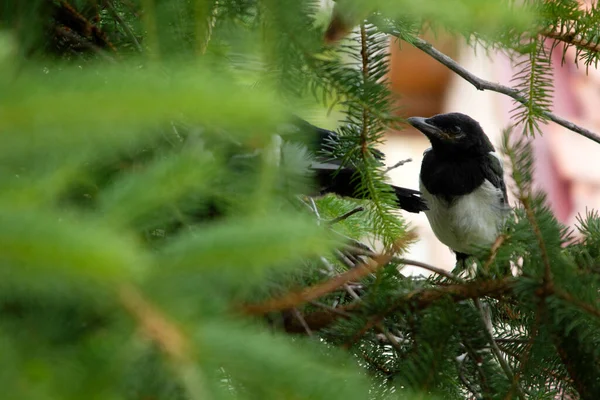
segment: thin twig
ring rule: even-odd
[[[338,259],[339,260],[343,262],[347,267],[351,269],[355,267],[357,265],[351,261],[344,253],[337,249],[336,248],[335,252]]]
[[[363,83],[362,81],[363,88],[366,87],[369,77],[369,55],[367,45],[367,41],[365,25],[363,22],[360,26],[361,48],[362,73],[363,79]],[[362,111],[361,145],[362,155],[364,159],[368,151],[368,137],[369,115],[368,109],[364,106]]]
[[[491,82],[478,77],[467,70],[451,58],[435,48],[428,42],[415,36],[411,41],[413,45],[439,62],[473,85],[476,89],[481,91],[488,90],[503,94],[512,98],[516,101],[524,105],[528,105],[528,99],[521,94],[519,90],[496,83]],[[542,115],[556,123],[593,141],[600,143],[600,136],[589,130],[579,126],[569,121],[550,112],[543,111]]]
[[[325,257],[321,256],[320,261],[324,264],[327,269],[330,276],[334,276],[335,274],[335,269],[333,266]],[[361,299],[359,295],[347,284],[349,283],[344,283],[343,286],[344,290],[352,297],[357,300],[361,301]],[[353,264],[349,264],[349,268],[353,268],[357,266]]]
[[[132,41],[139,52],[143,52],[143,49],[135,34],[135,33],[127,23],[127,22],[123,20],[114,6],[110,0],[105,0],[105,4],[113,16],[117,21],[123,28]]]
[[[463,280],[449,272],[440,268],[431,265],[423,262],[397,257],[395,257],[391,260],[399,264],[409,265],[421,268],[430,271],[454,281],[459,282],[463,282]],[[375,256],[375,253],[365,250],[351,246],[348,246],[347,249],[354,254],[367,256],[371,257]]]
[[[340,236],[345,240],[351,244],[346,246],[345,250],[356,256],[368,256],[370,257],[376,254],[373,249],[372,249],[367,245],[363,243],[342,234],[338,232],[334,231],[336,233]]]
[[[378,331],[383,334],[392,347],[401,354],[404,352],[404,351],[394,335],[392,335],[389,331],[382,323],[379,323],[375,325],[375,326]]]
[[[508,363],[504,358],[501,351],[495,341],[494,342],[493,333],[488,328],[487,321],[485,317],[485,312],[478,298],[474,298],[473,300],[476,306],[479,311],[486,335],[492,351],[496,357],[500,365],[504,372],[507,376],[510,381],[515,382],[515,381],[514,374]],[[521,387],[516,383],[515,384],[515,388],[517,392],[518,397],[523,400],[525,396]]]
[[[516,282],[515,278],[504,278],[499,280],[477,281],[439,287],[433,287],[414,290],[390,302],[390,306],[380,314],[372,317],[356,337],[355,341],[370,329],[383,320],[385,316],[396,311],[403,306],[409,304],[416,310],[423,310],[443,299],[448,299],[457,302],[478,297],[488,297],[500,299],[510,293]],[[341,318],[348,318],[355,312],[359,312],[365,303],[358,301],[335,308],[321,304],[311,299],[306,302],[325,309],[325,311],[317,311],[304,314],[304,318],[313,332],[325,328]],[[284,303],[281,299],[262,304],[242,306],[242,311],[251,315],[258,315],[295,306],[288,307],[289,303]],[[286,331],[290,333],[305,333],[304,329],[300,324],[286,326]],[[302,303],[302,300],[298,300],[298,304]],[[283,300],[288,301],[288,297]]]
[[[360,206],[359,206],[340,216],[333,219],[328,222],[329,226],[342,221],[359,212],[364,211],[364,207]]]
[[[456,302],[486,296],[500,298],[512,291],[515,281],[514,277],[484,281],[476,281],[439,287],[416,289],[399,298],[392,302],[389,307],[382,312],[369,318],[361,330],[356,333],[348,342],[343,345],[344,348],[349,348],[369,330],[384,319],[388,315],[409,304],[416,309],[423,309],[440,300],[445,298],[449,298]]]
[[[565,32],[553,30],[546,31],[542,31],[541,35],[561,42],[594,52],[600,52],[600,43],[595,43],[590,40],[585,40],[581,35],[577,35],[574,31],[570,32]]]
[[[96,45],[73,31],[67,28],[63,27],[56,27],[55,29],[56,33],[75,42],[80,45],[88,49],[93,51],[105,60],[112,63],[116,63],[116,59],[101,48]]]
[[[316,215],[319,222],[321,219],[321,217],[319,213],[318,209],[314,200],[312,197],[309,197],[311,208],[312,206],[312,209]]]
[[[409,159],[402,160],[391,166],[387,168],[384,172],[384,173],[388,173],[388,172],[401,166],[409,162],[413,162],[412,158],[407,158]]]
[[[298,310],[298,309],[293,307],[292,312],[294,316],[299,322],[303,327],[305,330],[307,335],[311,337],[313,336],[313,334],[311,330],[303,316]]]
[[[242,306],[244,313],[257,315],[264,314],[269,312],[292,308],[309,301],[314,300],[335,290],[350,281],[359,279],[378,269],[389,262],[392,258],[392,253],[387,253],[378,256],[366,263],[359,265],[352,269],[332,278],[329,280],[307,288],[297,292],[291,292],[280,298],[272,299],[260,304],[253,304]]]
[[[484,266],[483,270],[487,272],[488,271],[498,252],[498,251],[507,238],[506,235],[499,235],[493,244],[490,251],[490,255],[484,265]]]
[[[466,362],[465,362],[468,358],[468,353],[466,353],[463,358],[459,362],[459,378],[468,391],[473,394],[473,395],[477,400],[481,399],[481,397],[465,376],[464,373]]]
[[[463,337],[462,343],[466,349],[468,356],[470,356],[475,367],[479,375],[482,394],[483,398],[489,398],[489,394],[490,390],[486,375],[482,367],[482,358],[468,341],[469,340],[465,340],[463,331],[460,336]]]
[[[527,340],[525,339],[511,338],[513,339],[505,338],[494,338],[494,341],[497,343],[520,343],[522,344],[527,343]]]
[[[554,290],[554,294],[563,300],[570,303],[574,305],[593,316],[600,318],[600,310],[587,303],[581,301],[575,298],[569,293],[555,288]]]
[[[527,194],[521,193],[521,198],[520,200],[525,210],[528,220],[532,227],[538,243],[544,265],[543,287],[542,290],[544,291],[543,295],[548,295],[552,290],[552,274],[550,260],[542,233],[536,219]],[[519,189],[522,193],[523,190]],[[513,167],[517,167],[515,164]]]
[[[341,315],[339,316],[349,317],[352,315],[351,314],[345,311],[339,309],[335,307],[332,307],[317,301],[310,301],[309,303],[313,305],[324,309],[336,314]]]
[[[389,377],[393,375],[392,371],[388,370],[385,366],[381,365],[370,357],[365,353],[364,352],[360,352],[361,355],[366,362],[373,366],[380,372],[385,375]]]
[[[433,272],[437,274],[445,277],[456,282],[463,282],[463,280],[447,271],[419,261],[411,260],[403,258],[394,257],[392,261],[405,265],[409,265],[417,267]]]

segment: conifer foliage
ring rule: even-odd
[[[0,15],[0,382],[6,399],[374,399],[509,399],[600,398],[600,215],[594,209],[581,216],[575,232],[557,223],[542,194],[532,190],[531,177],[535,164],[528,141],[544,123],[568,123],[551,114],[552,79],[549,53],[575,47],[578,63],[594,67],[599,59],[598,8],[582,9],[574,0],[436,0],[338,0],[332,14],[314,0],[3,0]],[[434,56],[433,47],[420,38],[425,29],[444,31],[510,54],[519,68],[513,87],[497,90],[515,99],[514,127],[506,127],[503,151],[511,167],[518,201],[505,230],[492,247],[479,251],[476,271],[450,272],[401,257],[417,238],[405,223],[385,182],[386,169],[375,155],[387,129],[403,127],[391,103],[386,81],[389,34]],[[297,115],[338,130],[340,141],[328,151],[356,167],[360,201],[330,195],[314,196],[309,133],[287,128]],[[428,271],[430,276],[404,276],[402,268],[410,264]],[[328,110],[339,116],[338,126],[323,117]],[[572,124],[567,127],[594,139],[594,134]],[[472,80],[479,89],[495,89]]]

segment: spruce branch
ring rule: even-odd
[[[562,42],[568,45],[576,46],[578,48],[587,50],[593,52],[600,53],[600,43],[592,41],[592,39],[585,39],[582,35],[575,32],[575,30],[571,30],[564,32],[561,30],[547,30],[540,32],[542,36]]]
[[[478,393],[478,390],[473,386],[465,376],[465,372],[466,362],[469,356],[467,352],[462,358],[459,362],[459,366],[458,370],[459,374],[459,378],[462,383],[473,396],[477,400],[483,399]]]
[[[138,51],[138,52],[143,53],[143,48],[140,43],[135,33],[126,21],[122,18],[111,0],[105,0],[104,3],[109,11],[113,17],[119,24],[127,34]]]
[[[589,314],[597,318],[600,318],[600,310],[587,303],[583,302],[579,300],[574,297],[569,293],[557,288],[554,288],[553,293],[554,294],[561,299],[579,308]]]
[[[545,51],[543,42],[535,38],[531,38],[527,47],[526,58],[515,65],[520,69],[513,78],[513,81],[517,81],[517,89],[526,99],[525,103],[519,103],[513,110],[514,114],[512,118],[516,120],[515,125],[522,125],[524,130],[532,136],[542,132],[539,123],[547,120],[544,113],[549,111],[552,105],[551,93],[553,89],[551,74],[551,62]]]
[[[329,221],[328,222],[329,225],[332,225],[342,221],[346,219],[359,212],[360,212],[364,211],[364,207],[360,206],[359,206],[345,213],[344,214]]]
[[[424,269],[446,278],[452,281],[459,282],[464,282],[460,278],[445,270],[420,261],[412,260],[404,258],[394,257],[393,260],[395,262],[404,265],[409,265]]]
[[[393,250],[389,252],[382,254],[367,262],[357,266],[353,269],[347,271],[324,282],[297,292],[292,292],[280,298],[272,299],[260,304],[250,304],[242,306],[244,313],[252,315],[260,315],[275,311],[279,311],[295,307],[302,304],[319,298],[337,289],[347,283],[354,280],[358,280],[377,270],[389,262],[393,257]]]
[[[99,56],[106,61],[112,64],[117,64],[117,60],[107,52],[76,32],[66,27],[60,26],[55,28],[55,33],[69,40],[76,43],[84,48],[86,48],[93,51]]]
[[[296,307],[292,308],[292,312],[294,316],[303,327],[304,328],[306,333],[309,337],[310,337],[314,336],[309,326],[305,320],[303,316],[298,310]]]
[[[505,359],[496,342],[494,341],[493,332],[488,328],[484,310],[482,305],[478,298],[474,298],[474,303],[479,312],[482,326],[486,337],[496,358],[507,377],[513,384],[509,393],[504,400],[510,400],[512,397],[512,389],[516,390],[519,399],[525,399],[525,396],[512,370],[508,363]]]
[[[527,98],[523,96],[519,90],[480,78],[470,72],[448,56],[438,50],[430,43],[418,37],[412,37],[410,43],[442,64],[473,85],[478,90],[482,91],[487,90],[503,94],[526,106],[529,104]],[[556,123],[595,142],[600,144],[600,136],[593,132],[561,117],[547,111],[542,111],[541,114],[546,118]],[[395,36],[399,36],[396,32]]]
[[[493,244],[490,251],[490,254],[483,267],[484,271],[489,271],[489,268],[495,259],[498,252],[501,246],[503,245],[507,238],[507,236],[503,234],[504,235],[499,235]]]
[[[498,299],[502,299],[513,290],[516,279],[510,277],[496,280],[478,281],[474,281],[458,284],[429,288],[416,289],[394,300],[388,308],[379,314],[372,316],[358,333],[344,347],[349,347],[368,331],[379,323],[387,316],[406,306],[410,306],[413,309],[422,310],[444,299],[449,299],[456,302],[483,297],[490,297]]]
[[[421,268],[445,277],[450,280],[458,282],[463,282],[462,279],[445,270],[420,261],[413,260],[397,257],[395,257],[391,260],[395,263],[405,265],[409,265]],[[371,257],[375,256],[375,252],[351,246],[347,246],[347,249],[353,254],[362,255]]]
[[[190,354],[189,343],[179,328],[170,321],[165,316],[146,300],[136,287],[122,286],[119,291],[120,299],[123,306],[138,322],[143,333],[146,336],[158,345],[166,355],[179,362],[189,362],[188,358]]]
[[[400,344],[394,335],[391,333],[389,331],[382,323],[379,323],[375,325],[376,330],[383,334],[392,347],[401,354],[403,353],[403,350]]]

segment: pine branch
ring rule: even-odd
[[[61,26],[57,26],[55,29],[56,34],[64,37],[84,48],[86,48],[93,51],[99,56],[106,61],[110,62],[112,64],[116,64],[117,60],[107,52],[76,32],[66,27]]]
[[[371,317],[361,331],[353,338],[352,342],[356,341],[366,332],[377,325],[387,316],[408,305],[415,310],[423,310],[444,299],[449,299],[456,303],[466,300],[484,297],[502,299],[512,292],[517,280],[511,277],[497,280],[481,281],[474,281],[458,284],[417,289],[392,301],[392,305],[381,314]],[[360,303],[352,303],[351,305],[333,310],[316,311],[304,314],[304,319],[313,332],[323,329],[341,318],[348,319],[351,315],[360,313],[364,305]],[[266,307],[246,306],[243,308],[252,315],[258,315],[275,310]],[[289,333],[305,333],[305,328],[297,323],[291,323],[284,328]],[[287,305],[282,305],[276,309],[285,309]]]
[[[486,337],[496,358],[507,377],[513,384],[511,388],[511,392],[506,396],[505,400],[509,400],[512,399],[512,389],[516,390],[519,399],[526,399],[522,389],[519,384],[511,368],[506,361],[493,337],[493,333],[488,328],[486,319],[482,305],[478,298],[474,298],[474,303],[479,312],[482,326]]]
[[[590,39],[587,40],[573,30],[566,32],[553,30],[542,31],[541,35],[551,39],[565,43],[565,44],[575,46],[579,48],[588,50],[588,51],[600,53],[600,43],[594,42]]]
[[[564,291],[557,288],[553,288],[553,294],[565,301],[574,305],[589,314],[595,317],[600,319],[600,310],[587,303],[581,301],[575,298],[569,293]]]
[[[111,0],[105,0],[104,3],[111,14],[115,19],[123,28],[123,29],[127,34],[138,51],[141,53],[143,52],[143,48],[137,38],[135,33],[129,25],[119,14]]]
[[[243,312],[250,315],[259,315],[282,310],[292,308],[323,296],[333,291],[347,283],[354,280],[358,280],[377,270],[389,262],[393,257],[394,250],[380,255],[369,262],[364,263],[329,280],[298,292],[292,292],[278,299],[272,299],[260,304],[251,304],[242,306]]]
[[[158,345],[167,355],[180,362],[187,362],[190,353],[189,344],[179,328],[165,318],[166,317],[147,301],[141,293],[135,287],[122,287],[119,293],[122,305],[138,322],[144,334]]]
[[[174,369],[180,376],[181,381],[188,393],[190,399],[212,399],[205,386],[202,372],[197,367],[193,356],[194,352],[191,344],[180,328],[158,309],[135,287],[122,285],[119,289],[119,296],[122,305],[138,323],[142,333],[151,340],[172,360]]]
[[[463,280],[449,272],[445,270],[428,264],[423,262],[408,259],[404,258],[394,257],[392,261],[395,263],[405,265],[409,265],[421,268],[447,278],[450,280],[457,282],[463,282]],[[347,249],[353,254],[362,255],[372,257],[376,254],[372,251],[363,249],[358,247],[348,246]]]
[[[467,70],[451,58],[433,47],[430,43],[418,37],[413,37],[410,43],[442,64],[473,85],[478,90],[482,91],[487,90],[503,94],[524,105],[528,105],[528,100],[516,89],[488,81],[478,77]],[[593,132],[561,117],[547,111],[543,111],[542,115],[546,118],[558,124],[595,142],[600,144],[600,136]],[[399,36],[396,32],[395,36]]]
[[[328,224],[331,225],[335,224],[344,220],[359,212],[360,212],[364,211],[364,207],[360,206],[359,206],[340,216],[328,221]]]

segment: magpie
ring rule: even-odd
[[[300,118],[295,117],[293,124],[303,132],[301,136],[313,157],[310,167],[314,174],[318,191],[320,195],[331,193],[350,198],[362,198],[359,191],[360,181],[356,179],[357,165],[343,162],[343,157],[336,155],[332,155],[337,147],[341,138],[336,132],[315,126]],[[389,185],[395,194],[397,199],[396,204],[399,208],[412,213],[418,213],[426,210],[427,206],[419,191],[393,185]],[[373,155],[382,165],[385,157],[383,153],[376,149],[370,149]]]
[[[491,245],[496,239],[510,211],[505,182],[503,176],[503,162],[478,122],[464,114],[455,112],[436,115],[429,118],[411,117],[406,120],[429,139],[431,147],[425,150],[420,172],[419,186],[423,198],[427,201],[428,209],[425,213],[435,235],[440,241],[456,253],[457,264],[463,264],[477,247]]]

